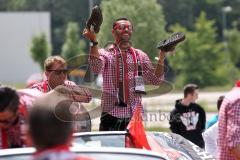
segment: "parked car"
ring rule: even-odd
[[[188,140],[178,134],[161,132],[146,132],[149,144],[153,151],[156,151],[162,154],[163,153],[169,157],[170,159],[179,158],[184,157],[182,158],[197,160],[215,160],[215,158],[210,154],[206,152],[202,149]],[[126,131],[107,131],[105,132],[91,132],[75,133],[74,136],[74,140],[73,145],[76,146],[87,146],[110,147],[135,148],[133,147],[131,137]]]
[[[132,149],[108,147],[107,148],[103,147],[97,148],[99,147],[87,147],[89,148],[83,147],[72,147],[71,150],[72,151],[76,153],[80,156],[87,157],[94,160],[125,160],[129,159],[136,160],[170,160],[166,155],[152,152],[146,150]],[[6,149],[0,150],[0,159],[7,160],[30,160],[35,150],[34,148],[20,148],[16,149]],[[180,159],[183,160],[185,159]]]

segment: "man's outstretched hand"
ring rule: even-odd
[[[83,31],[82,35],[86,38],[90,40],[91,41],[96,41],[96,34],[94,33],[95,32],[88,29],[86,27]]]

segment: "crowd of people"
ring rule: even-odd
[[[87,103],[91,101],[92,95],[88,89],[77,85],[73,82],[67,79],[68,70],[66,61],[59,56],[50,56],[45,60],[44,67],[44,71],[45,79],[38,83],[32,84],[28,89],[18,90],[5,86],[0,86],[0,149],[33,146],[38,150],[33,159],[39,160],[48,159],[47,157],[53,157],[60,160],[64,157],[69,157],[69,159],[87,159],[84,157],[78,157],[69,151],[69,147],[72,139],[72,133],[80,131],[74,129],[74,114],[68,110],[73,102],[82,103]],[[91,41],[89,56],[89,67],[96,73],[101,73],[103,76],[103,81],[101,103],[101,114],[99,127],[99,131],[107,131],[126,130],[129,122],[136,108],[141,107],[143,113],[142,96],[146,91],[143,84],[161,85],[164,79],[164,59],[167,53],[160,49],[157,67],[153,66],[147,54],[141,50],[133,47],[130,39],[134,29],[132,23],[126,18],[119,18],[113,22],[112,31],[114,42],[106,48],[98,48],[97,36],[92,29],[84,29],[83,36]],[[240,159],[240,140],[239,136],[240,130],[240,122],[238,114],[240,114],[240,86],[238,82],[234,88],[223,97],[219,97],[218,103],[219,115],[214,117],[207,125],[206,130],[206,114],[202,106],[196,103],[198,97],[199,87],[195,84],[188,84],[184,87],[183,98],[176,101],[175,108],[171,111],[169,124],[171,131],[184,137],[200,147],[205,149],[221,159]],[[62,121],[64,119],[71,120],[67,123]],[[55,116],[57,111],[59,117]]]

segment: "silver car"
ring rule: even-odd
[[[170,159],[174,159],[205,160],[215,160],[215,158],[210,154],[206,152],[202,149],[188,140],[181,136],[173,133],[159,132],[146,132],[148,141],[150,146],[152,150],[165,155]],[[117,147],[130,148],[134,148],[134,147],[131,143],[131,136],[125,131],[108,131],[104,132],[88,132],[76,133],[74,134],[74,138],[73,145],[78,146],[88,146],[109,147]],[[129,142],[130,139],[130,144]]]
[[[103,147],[97,148],[99,147],[73,147],[72,146],[71,151],[79,155],[80,156],[87,157],[94,160],[124,160],[128,159],[137,160],[170,160],[166,155],[162,155],[158,153],[150,152],[150,151],[126,148]],[[35,152],[35,148],[20,148],[16,149],[6,149],[0,150],[0,159],[7,160],[29,160],[32,158],[32,154]]]

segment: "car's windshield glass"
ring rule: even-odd
[[[94,146],[115,147],[125,147],[125,135],[85,135],[87,136],[75,137],[74,139],[74,143],[81,144],[88,146]]]
[[[164,160],[164,158],[151,156],[145,155],[130,154],[122,153],[118,154],[110,153],[90,153],[86,154],[81,154],[81,156],[85,156],[91,158],[93,158],[95,160],[125,160],[129,159],[136,160]]]

